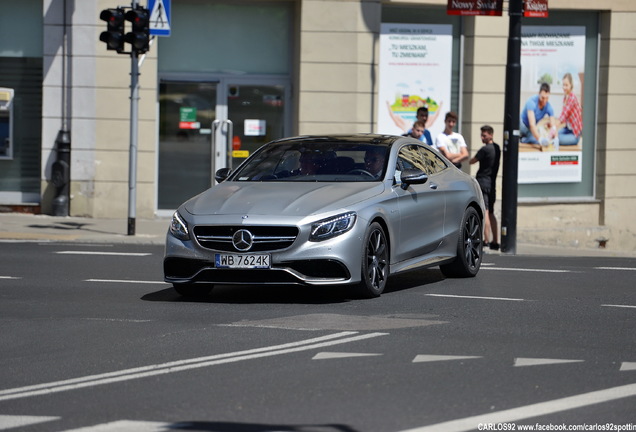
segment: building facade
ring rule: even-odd
[[[131,134],[131,57],[108,50],[98,37],[107,24],[99,19],[100,11],[121,5],[110,0],[0,0],[0,123],[0,208],[51,213],[60,190],[55,164],[62,130],[70,137],[70,181],[68,213],[73,216],[121,218],[131,214],[130,187],[134,187],[134,214],[142,219],[168,215],[187,198],[212,185],[215,169],[236,164],[268,140],[290,135],[362,132],[403,133],[418,106],[427,105],[434,120],[429,129],[437,133],[447,110],[459,113],[460,127],[473,155],[480,148],[480,126],[490,124],[495,130],[495,141],[502,145],[509,22],[506,0],[502,16],[458,16],[446,14],[447,0],[170,0],[169,37],[155,37],[148,53],[138,59],[140,86],[136,127]],[[636,1],[549,0],[548,18],[523,18],[521,104],[538,93],[542,83],[549,83],[555,120],[565,115],[566,80],[579,101],[582,128],[573,146],[559,145],[549,127],[538,144],[519,143],[517,223],[519,241],[621,251],[636,251],[636,192],[636,147],[630,139],[636,132],[636,81],[630,79],[636,71]],[[500,168],[497,209],[501,206],[502,173]],[[462,168],[474,174],[476,165]]]

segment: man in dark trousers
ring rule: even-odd
[[[496,197],[496,179],[499,167],[501,153],[500,146],[493,141],[494,129],[488,125],[481,126],[481,139],[484,145],[480,148],[474,157],[470,161],[470,165],[479,162],[479,167],[476,178],[481,188],[486,209],[484,233],[484,237],[485,245],[489,245],[491,250],[499,250],[499,244],[498,223],[494,211],[494,205]]]

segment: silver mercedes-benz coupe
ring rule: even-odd
[[[205,296],[216,285],[246,284],[251,285],[351,285],[364,297],[378,297],[385,289],[389,275],[417,268],[438,266],[446,277],[474,277],[478,272],[482,261],[483,197],[477,182],[427,145],[412,138],[369,134],[293,137],[270,142],[255,152],[235,170],[219,169],[215,177],[218,184],[182,204],[174,214],[167,236],[164,263],[165,281],[172,283],[178,293],[184,296]]]

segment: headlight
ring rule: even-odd
[[[348,231],[354,226],[356,218],[356,213],[354,212],[343,214],[319,221],[312,224],[310,237],[309,238],[310,241],[320,241],[332,238]]]
[[[172,219],[169,230],[172,235],[178,239],[183,240],[189,240],[190,238],[187,224],[179,214],[178,212],[175,212]]]

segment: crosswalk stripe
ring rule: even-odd
[[[0,415],[0,430],[5,430],[18,427],[22,427],[57,420],[61,417],[37,416],[27,416],[5,415]]]
[[[171,430],[174,424],[162,422],[136,421],[126,420],[119,420],[111,422],[92,426],[78,428],[64,431],[65,432],[155,432]]]

